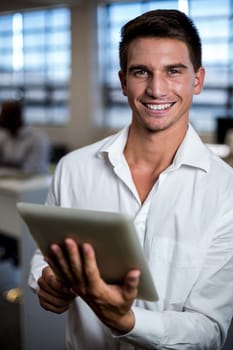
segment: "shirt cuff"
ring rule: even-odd
[[[162,313],[156,311],[152,311],[141,308],[136,306],[132,308],[135,316],[135,325],[133,329],[129,332],[125,334],[119,333],[121,332],[112,331],[112,336],[115,337],[120,338],[119,340],[140,346],[146,349],[151,349],[152,344],[155,346],[161,344],[164,337],[164,325]]]

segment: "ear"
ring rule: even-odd
[[[196,95],[200,94],[200,93],[202,90],[204,83],[205,73],[205,69],[202,67],[201,66],[195,74],[194,87],[194,91],[192,92]]]
[[[118,75],[120,80],[122,92],[124,96],[127,96],[127,91],[126,76],[125,74],[121,69],[118,73]]]

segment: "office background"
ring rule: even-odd
[[[121,93],[117,76],[118,66],[118,45],[120,26],[129,19],[142,12],[155,8],[179,8],[191,16],[199,29],[203,42],[203,62],[207,70],[206,85],[202,94],[196,98],[190,115],[191,121],[205,142],[224,142],[228,125],[232,125],[233,107],[232,79],[233,57],[233,0],[164,0],[156,1],[84,0],[10,0],[0,4],[0,101],[6,98],[20,98],[24,103],[27,121],[46,132],[54,146],[64,147],[63,151],[80,147],[96,140],[114,131],[127,123],[130,119],[130,112]],[[0,310],[2,315],[1,336],[10,332],[8,327],[14,328],[13,337],[7,337],[7,347],[2,350],[21,350],[21,329],[17,321],[21,318],[18,304],[10,305],[0,300]],[[233,338],[231,331],[225,350],[232,350]],[[227,126],[218,127],[226,122]]]

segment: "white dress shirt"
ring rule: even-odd
[[[162,173],[142,206],[128,166],[123,154],[123,150],[127,139],[128,127],[116,134],[96,143],[70,153],[59,162],[47,200],[48,205],[120,212],[127,214],[134,220],[141,243],[159,295],[159,302],[150,302],[136,300],[133,307],[136,322],[133,330],[127,334],[117,335],[101,323],[91,310],[80,298],[76,298],[68,313],[67,344],[69,350],[107,350],[172,349],[180,350],[195,349],[219,350],[226,338],[227,332],[233,313],[233,170],[205,146],[190,124],[186,135],[176,154],[173,163]],[[29,283],[36,291],[38,278],[45,263],[38,250],[34,255]]]

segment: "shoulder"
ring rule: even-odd
[[[212,151],[209,149],[210,169],[209,168],[210,174],[214,177],[219,180],[220,183],[223,183],[222,179],[226,180],[228,180],[227,179],[233,183],[233,168],[227,162],[222,159]]]
[[[106,166],[106,164],[103,160],[101,153],[107,143],[111,142],[112,136],[108,136],[108,137],[77,149],[70,152],[61,158],[56,166],[55,173],[56,178],[61,178],[65,179],[69,178],[70,180],[80,178],[84,179],[95,174],[99,171],[103,171]]]
[[[48,203],[56,203],[70,205],[71,202],[77,204],[77,198],[82,198],[83,194],[87,189],[91,189],[92,185],[96,188],[97,179],[102,175],[108,171],[108,164],[103,158],[98,156],[104,147],[112,137],[109,137],[70,152],[61,158],[57,164],[56,167],[48,197]]]
[[[230,211],[232,216],[233,191],[233,168],[223,160],[211,151],[210,152],[210,168],[206,174],[205,185],[206,192],[211,199],[212,203],[211,206],[214,206],[214,203],[219,206],[221,212],[223,210]]]
[[[99,159],[98,156],[101,151],[107,143],[108,144],[113,139],[115,135],[112,135],[105,138],[88,145],[82,147],[78,149],[72,151],[67,154],[63,157],[59,163],[66,166],[69,164],[77,164],[85,162],[86,163],[90,160]]]

